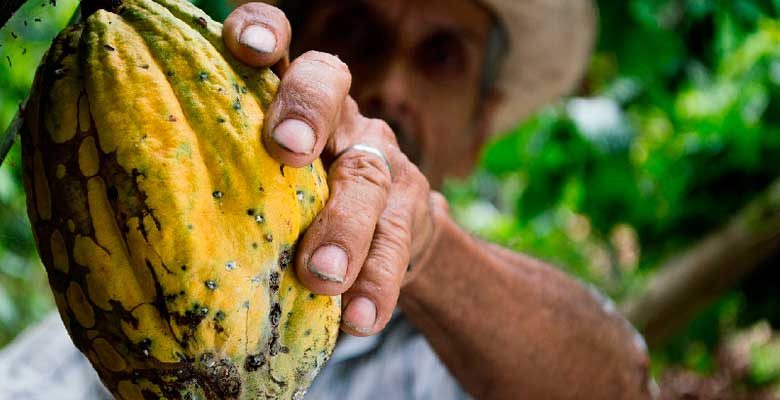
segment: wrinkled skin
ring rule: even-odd
[[[451,220],[444,199],[429,189],[439,187],[444,176],[467,174],[489,130],[494,109],[502,97],[495,90],[479,97],[479,66],[490,21],[487,11],[471,0],[367,0],[340,2],[311,1],[306,21],[295,35],[292,65],[286,58],[292,32],[289,22],[278,9],[258,3],[248,3],[235,10],[225,22],[225,42],[238,58],[252,66],[272,65],[283,74],[279,93],[272,105],[263,139],[272,157],[291,165],[304,165],[319,155],[329,164],[330,200],[303,237],[296,261],[298,277],[315,293],[344,295],[343,330],[354,335],[372,335],[383,329],[397,303],[422,332],[463,388],[479,399],[644,399],[650,397],[646,348],[622,318],[600,303],[585,287],[546,264],[472,238]],[[376,155],[348,149],[358,143],[372,144],[385,154],[390,168]]]

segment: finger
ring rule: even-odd
[[[295,167],[302,167],[311,163],[320,155],[330,135],[336,128],[342,108],[346,101],[351,83],[351,77],[348,67],[335,56],[324,53],[311,51],[306,53],[294,61],[287,70],[282,80],[277,94],[269,109],[263,136],[267,151],[279,162]]]
[[[291,35],[291,28],[289,22],[283,12],[277,8],[263,3],[247,3],[237,8],[227,17],[223,26],[223,39],[227,47],[236,58],[250,66],[261,67],[271,66],[287,58]]]
[[[328,178],[331,195],[326,205],[306,231],[297,249],[296,266],[298,277],[304,285],[317,294],[330,295],[338,295],[346,291],[354,282],[368,254],[377,222],[386,206],[388,191],[391,181],[388,170],[381,159],[366,153],[351,150],[338,158],[331,166]]]
[[[413,237],[417,240],[414,230],[416,225],[415,221],[420,213],[427,213],[428,206],[420,206],[420,199],[427,199],[427,182],[421,175],[401,173],[407,177],[394,181],[388,200],[388,206],[378,222],[369,254],[355,282],[342,298],[345,307],[342,317],[344,331],[353,335],[362,336],[372,335],[382,330],[390,319],[397,303],[400,290],[411,257]]]

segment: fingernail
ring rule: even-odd
[[[277,42],[275,35],[268,29],[259,25],[250,25],[245,27],[239,38],[239,43],[255,51],[262,53],[272,53],[275,49]]]
[[[308,268],[312,274],[323,280],[333,282],[344,283],[348,262],[348,257],[344,250],[337,246],[333,245],[327,245],[316,250],[309,261]]]
[[[348,304],[343,316],[344,324],[351,329],[364,334],[369,334],[373,331],[373,327],[376,321],[376,306],[372,301],[364,297],[357,297]]]
[[[315,135],[314,131],[310,125],[298,119],[288,119],[281,122],[274,130],[272,134],[273,139],[282,147],[289,151],[300,154],[310,154],[313,150],[315,142]]]

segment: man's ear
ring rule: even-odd
[[[474,139],[472,143],[472,149],[473,157],[476,158],[482,147],[494,132],[494,124],[499,110],[505,98],[502,92],[497,89],[493,88],[484,96],[476,111],[475,120],[475,124]]]

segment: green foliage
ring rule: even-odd
[[[702,0],[600,0],[601,30],[599,45],[579,97],[552,106],[506,135],[495,139],[482,156],[482,171],[466,183],[453,183],[449,189],[455,213],[462,223],[486,238],[541,257],[598,286],[619,300],[636,291],[664,260],[720,226],[780,176],[780,19],[780,2],[752,0],[728,1]],[[737,328],[736,317],[744,308],[768,310],[763,304],[745,302],[740,292],[733,292],[703,312],[656,359],[662,363],[678,363],[704,372],[713,369],[712,353],[722,334]],[[775,319],[773,315],[755,316]]]
[[[39,319],[54,306],[43,269],[38,259],[26,211],[24,191],[22,186],[19,149],[17,144],[12,150],[8,158],[0,168],[0,348],[23,329]],[[59,0],[55,8],[46,1],[40,2],[30,1],[23,6],[0,32],[0,121],[0,132],[4,132],[16,114],[29,92],[37,65],[53,38],[67,23],[76,9],[77,0]]]

